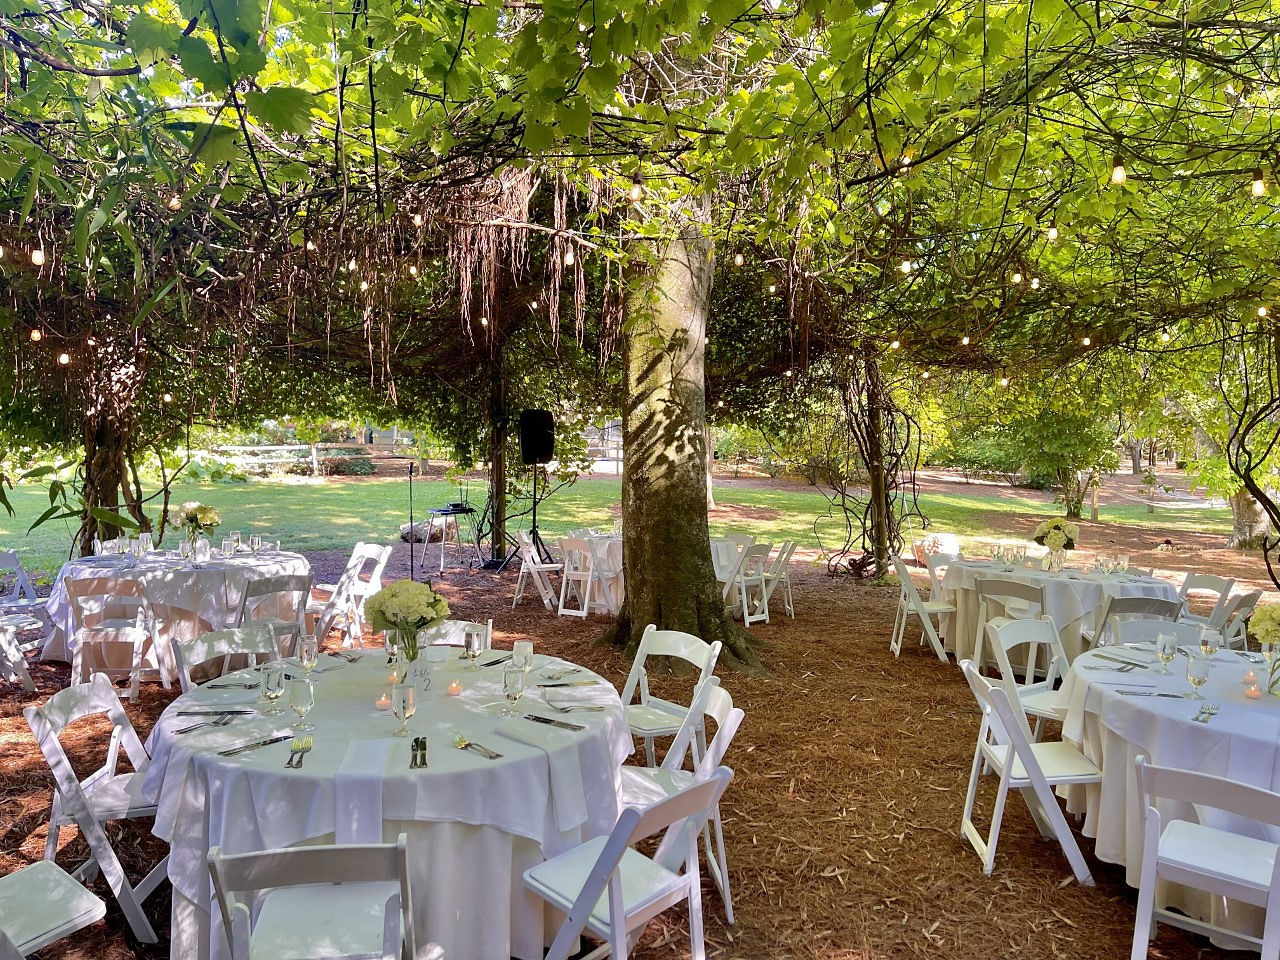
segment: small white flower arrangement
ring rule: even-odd
[[[439,624],[449,617],[450,609],[445,598],[433,590],[429,583],[410,580],[401,580],[391,583],[365,600],[365,616],[374,631],[398,631],[401,636],[401,645],[407,659],[411,662],[417,658],[417,635],[419,631]]]
[[[1033,534],[1033,539],[1036,543],[1047,547],[1051,550],[1074,550],[1080,534],[1079,525],[1062,518],[1055,518],[1040,523],[1036,528]]]
[[[178,522],[193,542],[197,536],[209,534],[222,523],[221,513],[214,507],[195,501],[186,501],[179,505],[177,512]]]

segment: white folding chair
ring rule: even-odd
[[[948,567],[953,563],[963,560],[963,555],[958,553],[946,553],[936,552],[925,555],[925,564],[928,570],[930,579],[930,586],[929,599],[936,601],[944,599],[943,578]]]
[[[526,580],[532,581],[546,610],[551,613],[556,610],[557,596],[548,577],[550,573],[562,573],[563,565],[559,563],[548,563],[539,556],[527,532],[519,531],[518,536],[521,565],[512,606],[514,608],[523,599]]]
[[[1224,623],[1223,612],[1235,583],[1235,579],[1208,574],[1190,572],[1186,574],[1179,591],[1179,599],[1183,606],[1183,611],[1180,619],[1209,626],[1220,631]],[[1213,595],[1215,600],[1214,606],[1208,615],[1191,614],[1189,604],[1193,593]]]
[[[1210,937],[1225,949],[1259,949],[1261,960],[1280,959],[1280,848],[1275,843],[1197,822],[1199,810],[1210,808],[1272,826],[1280,826],[1280,794],[1227,779],[1196,772],[1151,765],[1141,755],[1136,759],[1137,779],[1145,810],[1142,862],[1131,960],[1145,960],[1158,921]],[[1266,912],[1261,939],[1153,905],[1160,881],[1205,891],[1217,896],[1265,908]]]
[[[754,543],[744,548],[737,572],[737,583],[744,626],[749,627],[752,623],[769,621],[767,585],[768,557],[772,550],[772,543]]]
[[[1046,608],[1042,585],[1002,578],[976,577],[975,588],[978,599],[978,624],[973,660],[980,665],[985,664],[984,645],[987,623],[1007,619],[1034,619],[1040,617]],[[1004,609],[1004,617],[990,617],[990,607],[993,602]]]
[[[1102,772],[1071,743],[1060,741],[1032,743],[1027,719],[1020,706],[1001,686],[993,686],[981,676],[973,662],[965,659],[960,665],[982,712],[982,717],[960,829],[983,860],[983,873],[991,874],[1009,789],[1018,789],[1043,837],[1055,837],[1071,866],[1078,883],[1094,886],[1093,878],[1054,795],[1052,787],[1101,782]],[[972,820],[979,778],[988,767],[998,775],[999,781],[988,835],[984,839]]]
[[[720,765],[744,717],[744,712],[733,705],[732,697],[719,685],[719,679],[713,676],[707,678],[695,692],[687,717],[660,766],[655,768],[626,765],[621,768],[620,803],[644,809],[677,793],[698,779],[705,779]],[[734,923],[734,919],[720,809],[718,800],[703,830],[703,842],[707,868],[721,895],[728,923]],[[710,742],[704,743],[707,717],[715,723],[715,733]],[[693,772],[684,769],[685,758],[692,752]]]
[[[16,550],[0,550],[0,580],[7,580],[12,575],[12,582],[0,586],[0,612],[23,613],[34,615],[44,615],[47,611],[47,601],[37,596],[36,590],[23,566]]]
[[[1099,607],[1093,625],[1081,629],[1081,634],[1088,646],[1103,646],[1113,641],[1108,629],[1111,619],[1143,619],[1148,618],[1167,621],[1177,620],[1182,610],[1181,601],[1146,597],[1114,597],[1107,594]]]
[[[1195,646],[1199,644],[1202,625],[1185,621],[1137,620],[1120,620],[1113,618],[1109,626],[1110,634],[1118,645],[1154,643],[1159,634],[1174,634],[1179,645]]]
[[[253,663],[260,662],[258,658],[273,660],[279,656],[279,646],[274,634],[267,624],[257,624],[246,627],[211,631],[191,639],[176,637],[171,642],[177,675],[182,692],[186,693],[195,686],[191,676],[192,669],[219,659],[223,662],[215,675],[222,676],[233,667],[232,658],[243,657]]]
[[[432,645],[464,646],[466,634],[479,633],[483,635],[483,649],[487,650],[492,648],[492,618],[485,623],[456,620],[447,620],[440,624],[425,631],[427,642]]]
[[[327,590],[330,594],[327,600],[321,601],[309,596],[306,607],[306,615],[308,623],[308,633],[322,643],[332,629],[340,626],[343,632],[343,647],[355,647],[363,634],[362,618],[358,610],[354,593],[358,570],[349,565],[342,573],[337,583],[332,585],[322,585],[319,589]]]
[[[610,836],[594,838],[524,872],[525,887],[567,915],[544,960],[566,960],[577,953],[579,936],[586,931],[605,943],[580,960],[608,956],[613,960],[625,960],[648,921],[677,903],[689,903],[691,960],[705,959],[697,837],[703,825],[733,775],[724,767],[643,811],[625,808]],[[634,844],[665,830],[665,834],[652,859],[634,849]]]
[[[610,609],[607,589],[600,572],[595,565],[593,553],[589,541],[579,538],[567,537],[560,540],[563,563],[558,614],[587,618],[593,604]],[[580,607],[570,606],[567,601],[571,595],[580,602]]]
[[[42,860],[0,878],[0,960],[19,960],[102,919],[106,912],[106,904],[53,862]]]
[[[1069,662],[1061,644],[1057,627],[1052,618],[1046,617],[1036,620],[1007,620],[989,624],[987,630],[989,643],[994,653],[1006,691],[1015,693],[1024,713],[1037,717],[1031,739],[1039,741],[1043,719],[1063,720],[1068,704],[1055,687],[1059,678],[1064,678],[1069,668]],[[1023,677],[1020,681],[1009,652],[1022,648]],[[1042,650],[1045,666],[1042,679],[1038,679]]]
[[[901,557],[894,555],[892,560],[900,582],[901,592],[898,612],[891,641],[890,648],[896,658],[900,655],[907,622],[911,615],[916,615],[922,626],[922,644],[926,638],[939,659],[946,662],[948,658],[945,648],[931,617],[957,612],[955,605],[938,600],[922,600],[909,571]]]
[[[242,627],[261,623],[270,626],[279,643],[281,656],[292,656],[297,639],[308,634],[306,623],[306,607],[311,594],[312,577],[310,573],[303,575],[284,575],[249,580],[246,586],[236,624]]]
[[[722,535],[721,539],[734,543],[740,550],[750,546],[756,542],[754,536],[745,533],[729,532]]]
[[[659,630],[651,623],[644,631],[621,696],[627,721],[633,735],[645,739],[647,764],[651,767],[655,766],[654,738],[676,735],[689,711],[687,706],[652,696],[650,692],[647,658],[661,656],[683,660],[700,670],[696,683],[701,683],[713,674],[722,646],[719,640],[709,644],[691,634],[670,630]],[[636,704],[631,702],[637,691],[640,697]]]
[[[1222,631],[1224,647],[1247,649],[1247,632],[1248,622],[1261,598],[1262,590],[1234,595],[1230,600],[1224,618]]]
[[[16,640],[16,630],[0,623],[0,678],[12,683],[19,683],[26,692],[34,692],[36,687],[27,667],[26,659]]]
[[[302,846],[225,856],[217,845],[208,852],[208,865],[233,960],[296,957],[398,960],[417,956],[413,904],[407,858],[407,835],[401,833],[394,844]]]
[[[160,651],[154,649],[152,630],[153,616],[141,582],[137,579],[110,577],[67,578],[65,583],[72,608],[74,625],[71,682],[86,683],[91,675],[100,673],[112,678],[129,680],[127,698],[137,698],[141,680],[158,678],[167,690],[170,686],[170,673]]]
[[[791,582],[789,576],[789,565],[796,548],[795,541],[785,540],[765,574],[765,608],[777,588],[781,586],[785,611],[791,619],[795,618]]]
[[[157,937],[140,905],[166,877],[167,855],[136,886],[131,883],[102,827],[106,822],[155,817],[156,806],[144,800],[140,791],[150,760],[107,676],[96,673],[88,683],[73,685],[54,694],[42,707],[30,706],[23,711],[55,781],[44,859],[55,860],[61,828],[74,822],[90,848],[90,858],[70,873],[78,880],[90,879],[100,868],[136,937],[144,943],[157,943]],[[58,737],[69,725],[85,717],[107,715],[113,727],[104,765],[84,780],[79,781]],[[133,773],[117,774],[117,761],[121,746],[133,767]]]
[[[381,580],[392,551],[391,546],[371,543],[357,542],[338,582],[334,584],[313,584],[313,588],[330,594],[329,602],[309,599],[307,610],[308,615],[332,623],[341,617],[344,621],[346,638],[343,646],[353,646],[363,633],[364,600],[382,588]]]
[[[613,555],[608,540],[597,535],[585,540],[591,553],[592,565],[598,579],[609,612],[616,616],[620,611],[623,600],[622,582],[623,578],[623,570],[620,560]]]

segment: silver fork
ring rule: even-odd
[[[562,706],[551,702],[548,698],[544,697],[544,702],[548,707],[561,713],[571,713],[576,711],[591,712],[598,712],[604,709],[603,705],[580,704],[569,706]]]
[[[294,759],[300,753],[303,738],[294,736],[290,744],[290,753],[284,766],[287,768],[292,768],[294,763]]]
[[[306,756],[311,750],[313,746],[313,737],[309,735],[301,738],[302,745],[293,764],[293,769],[301,769]]]
[[[176,730],[174,734],[186,734],[205,727],[221,727],[229,725],[234,717],[228,714],[220,716],[215,719],[194,724]]]
[[[1210,718],[1217,715],[1220,710],[1220,705],[1213,703],[1209,703],[1205,705],[1204,715],[1201,719],[1201,722],[1207,724]]]

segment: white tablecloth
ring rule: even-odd
[[[1200,690],[1206,700],[1220,705],[1220,712],[1207,723],[1194,722],[1199,700],[1120,694],[1121,690],[1186,694],[1191,690],[1185,678],[1186,661],[1180,656],[1170,667],[1172,676],[1161,675],[1150,648],[1108,648],[1105,652],[1151,665],[1128,673],[1084,668],[1116,666],[1090,652],[1076,660],[1062,687],[1069,706],[1063,729],[1064,737],[1081,745],[1083,752],[1103,770],[1102,783],[1066,791],[1070,811],[1085,814],[1083,832],[1094,839],[1097,858],[1125,866],[1127,883],[1136,887],[1140,879],[1144,808],[1137,786],[1134,762],[1142,754],[1154,764],[1199,771],[1280,792],[1280,699],[1264,694],[1260,700],[1246,699],[1241,677],[1247,668],[1265,676],[1265,664],[1252,664],[1233,652],[1219,651],[1211,664],[1210,679]],[[1168,892],[1168,902],[1189,913],[1236,929],[1257,932],[1260,913],[1237,903],[1226,914],[1221,899],[1176,887]],[[1193,811],[1182,805],[1172,805],[1164,812],[1280,842],[1280,831],[1207,809]]]
[[[267,553],[244,553],[228,558],[216,556],[197,567],[190,561],[182,561],[176,553],[157,550],[138,559],[125,555],[79,558],[66,562],[60,570],[46,604],[53,630],[42,652],[42,660],[71,660],[70,639],[74,633],[74,615],[65,580],[107,576],[137,578],[161,598],[188,608],[194,603],[201,617],[217,629],[234,625],[247,584],[252,580],[285,575],[304,575],[310,571],[309,563],[301,554],[283,551]]]
[[[1011,571],[990,562],[964,560],[950,564],[943,577],[942,586],[945,597],[957,606],[957,614],[944,619],[943,625],[947,646],[959,659],[972,658],[977,637],[978,611],[976,580],[980,577],[1006,579],[1044,587],[1045,613],[1052,617],[1058,628],[1065,653],[1072,660],[1083,650],[1080,628],[1093,625],[1090,617],[1095,616],[1105,597],[1147,597],[1173,600],[1177,598],[1177,589],[1168,582],[1150,577],[1124,574],[1106,575],[1076,571],[1068,569],[1059,574],[1022,568]]]
[[[198,690],[178,699],[162,716],[147,743],[152,757],[143,792],[160,806],[153,831],[172,845],[169,873],[174,889],[171,955],[174,960],[228,955],[205,864],[208,847],[219,844],[228,854],[309,842],[367,842],[408,832],[420,957],[485,960],[511,957],[536,959],[557,928],[557,920],[520,883],[524,869],[587,838],[609,832],[618,817],[619,767],[633,747],[618,695],[609,684],[554,689],[553,700],[598,702],[606,710],[558,715],[539,703],[536,689],[521,702],[522,710],[584,725],[584,732],[564,731],[523,720],[500,718],[502,667],[468,671],[452,648],[440,648],[447,661],[437,668],[431,692],[421,694],[408,739],[390,736],[399,723],[390,712],[374,709],[375,697],[388,686],[384,654],[370,652],[355,664],[316,672],[315,745],[301,770],[284,770],[288,741],[233,757],[222,757],[216,750],[287,731],[292,716],[239,718],[231,726],[176,736],[172,730],[196,719],[174,715],[179,709],[255,702],[255,691]],[[429,770],[409,770],[409,740],[425,734],[429,745]],[[504,755],[497,761],[451,746],[457,732]],[[518,724],[521,736],[542,737],[550,752],[501,733],[501,726]],[[539,656],[530,682],[537,682],[548,666],[564,663]],[[456,677],[465,687],[462,696],[446,696],[445,685]],[[583,670],[565,679],[600,679]]]

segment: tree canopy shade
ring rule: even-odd
[[[59,421],[59,440],[83,447],[86,501],[112,509],[130,501],[117,436],[165,437],[165,425],[242,415],[280,403],[282,383],[349,384],[314,396],[441,424],[469,455],[483,424],[489,462],[506,461],[499,438],[512,404],[547,400],[567,381],[578,413],[607,398],[630,418],[650,393],[705,391],[724,416],[753,414],[761,390],[786,398],[804,375],[841,379],[860,369],[857,436],[899,414],[890,389],[868,406],[862,386],[952,369],[1029,382],[1098,351],[1151,354],[1197,345],[1225,357],[1267,348],[1277,287],[1274,182],[1277,19],[1270,3],[1210,0],[1190,6],[953,0],[764,4],[742,0],[599,0],[593,4],[366,0],[344,10],[296,0],[0,0],[0,209],[0,319],[14,364],[5,420],[14,436]],[[705,457],[705,399],[681,407],[680,503]],[[686,592],[652,615],[672,619],[709,591],[702,526]],[[684,303],[686,329],[653,334],[654,303]],[[1224,459],[1238,475],[1261,468],[1227,437]],[[1016,389],[1054,408],[1069,394],[1024,384]],[[901,447],[878,458],[870,480],[910,458]],[[876,566],[883,568],[888,541],[874,533]],[[639,486],[623,500],[641,512]]]

